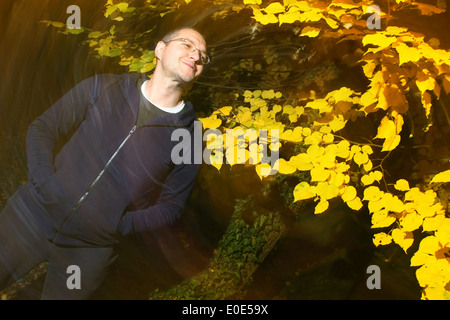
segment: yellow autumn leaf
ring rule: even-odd
[[[388,197],[386,201],[386,207],[392,212],[398,213],[402,213],[405,209],[405,205],[402,200],[401,200],[396,196],[392,196],[392,194],[386,194]]]
[[[368,154],[366,153],[360,152],[356,152],[358,153],[355,153],[353,158],[356,164],[361,165],[362,165],[368,162],[369,160]]]
[[[282,110],[282,106],[280,105],[275,105],[272,110],[274,113],[275,114],[281,111]]]
[[[376,201],[382,198],[383,196],[383,192],[376,186],[370,186],[364,190],[364,195],[363,200],[371,202],[374,201]]]
[[[396,220],[396,216],[392,214],[390,214],[388,210],[381,210],[373,213],[371,218],[371,222],[372,224],[371,228],[383,228],[391,226]]]
[[[404,33],[408,31],[408,29],[403,27],[389,26],[388,26],[385,31],[385,34],[390,35],[399,35]]]
[[[374,137],[380,139],[385,139],[383,146],[382,151],[390,151],[394,149],[400,144],[401,138],[397,131],[397,126],[394,121],[390,120],[386,115],[382,120],[380,125],[377,130],[377,135]]]
[[[377,171],[370,172],[370,176],[376,181],[380,181],[383,177],[383,173],[382,172],[377,170]]]
[[[335,132],[336,132],[344,128],[346,124],[347,121],[345,120],[344,119],[343,115],[336,115],[338,116],[334,116],[333,120],[329,122],[329,125],[332,131]]]
[[[205,129],[215,129],[219,127],[222,123],[222,120],[219,119],[218,120],[216,115],[212,115],[212,116],[205,118],[200,118],[198,119],[202,122],[204,130]]]
[[[322,141],[325,143],[329,144],[333,143],[334,139],[335,138],[333,134],[329,133],[324,135]]]
[[[297,8],[292,7],[287,11],[289,12],[283,13],[278,15],[279,22],[279,26],[280,25],[284,23],[291,24],[301,19],[301,14],[298,10]]]
[[[329,181],[330,184],[334,184],[335,185],[339,188],[345,184],[347,183],[346,180],[346,175],[342,174],[344,173],[337,172],[334,170],[330,170],[331,176],[328,181]],[[344,190],[339,190],[342,191]]]
[[[213,155],[213,154],[210,155],[210,159],[209,160],[211,165],[213,165],[219,172],[223,164],[223,153],[217,152]]]
[[[421,252],[433,255],[438,251],[442,249],[442,246],[439,241],[435,236],[429,236],[425,238],[423,238],[419,245],[419,250],[417,250],[417,252]]]
[[[447,218],[443,215],[436,215],[438,216],[427,217],[424,219],[422,227],[423,227],[423,231],[428,232],[434,231],[438,230],[441,225],[445,223],[445,221]]]
[[[211,133],[206,135],[206,140],[205,138],[206,144],[206,148],[209,149],[218,151],[223,149],[224,142],[223,137],[223,135],[216,135],[215,133]]]
[[[441,172],[435,175],[431,181],[431,183],[446,183],[450,182],[450,170],[446,170],[446,171]]]
[[[359,104],[365,108],[361,108],[367,113],[369,113],[369,111],[365,111],[371,108],[371,106],[378,102],[378,94],[379,93],[375,94],[370,90],[368,91],[366,91],[361,97],[359,101]]]
[[[396,131],[398,135],[402,130],[404,122],[403,116],[400,114],[398,114],[397,110],[393,110],[392,112],[392,116],[394,116],[394,122],[396,126]]]
[[[272,88],[272,90],[266,90],[262,91],[261,95],[262,99],[271,99],[275,98],[275,92]]]
[[[351,150],[350,150],[353,155],[357,154],[355,153],[360,153],[362,150],[362,148],[358,145],[352,145],[351,148]]]
[[[440,213],[442,209],[442,205],[438,203],[434,205],[432,205],[424,203],[415,203],[411,205],[411,206],[416,210],[419,215],[425,218],[435,216],[436,214],[440,214]]]
[[[414,241],[413,233],[408,231],[403,231],[400,229],[395,228],[392,232],[392,237],[395,243],[397,243],[405,252],[406,253],[409,248],[410,248]]]
[[[281,174],[291,174],[293,173],[298,169],[288,161],[282,158],[281,157],[278,161],[279,161],[278,166],[279,164],[279,171],[277,171]]]
[[[244,108],[236,117],[240,124],[244,125],[245,126],[249,126],[253,119],[252,116],[252,114],[249,108]]]
[[[368,172],[372,170],[373,168],[373,164],[371,160],[370,159],[367,163],[363,164],[363,167],[366,172]]]
[[[270,4],[264,9],[263,10],[267,13],[276,14],[285,12],[285,6],[278,2],[274,2]]]
[[[62,28],[66,26],[64,23],[55,21],[43,20],[39,22],[44,23],[46,23],[48,27],[49,26],[52,26],[58,28]]]
[[[255,166],[255,170],[261,180],[265,177],[269,176],[271,171],[271,167],[270,164],[263,163],[265,164],[259,164]]]
[[[381,33],[376,32],[378,33],[370,34],[366,35],[362,40],[363,45],[365,46],[371,44],[369,45],[374,45],[379,47],[379,50],[383,49],[388,47],[396,41],[396,37],[388,37]]]
[[[321,30],[320,28],[310,27],[312,26],[307,26],[302,29],[300,36],[306,36],[312,38],[317,37],[319,34]]]
[[[234,107],[228,106],[224,107],[223,107],[218,110],[220,114],[222,114],[226,116],[230,115],[231,112],[233,108]]]
[[[382,119],[382,120],[380,125],[377,130],[377,135],[375,136],[375,140],[376,138],[383,139],[387,139],[392,137],[396,135],[397,134],[396,130],[396,126],[395,123],[386,116]]]
[[[307,137],[308,136],[310,135],[312,131],[311,132],[311,128],[307,127],[304,127],[302,131],[303,136]]]
[[[435,259],[429,261],[421,267],[416,271],[416,277],[421,287],[441,288],[442,290],[450,280],[449,273],[448,263],[449,262]]]
[[[310,174],[311,172],[311,181],[316,182],[326,181],[330,176],[330,172],[329,170],[325,170],[322,166],[315,166],[315,167],[311,169]]]
[[[432,287],[428,286],[427,287],[423,289],[421,300],[449,300],[450,298],[450,292],[446,290],[445,291],[445,286],[436,287]]]
[[[355,199],[357,195],[357,192],[355,187],[351,186],[346,186],[344,190],[344,192],[341,196],[341,197],[344,202],[348,202]]]
[[[434,91],[435,91],[438,86],[439,86],[433,76],[431,76],[425,73],[425,72],[420,71],[417,73],[416,84],[417,86],[423,95],[427,90]]]
[[[243,3],[246,4],[252,4],[261,5],[262,1],[263,0],[243,0]]]
[[[420,60],[422,56],[418,49],[414,47],[410,47],[405,44],[405,43],[402,42],[397,46],[395,48],[399,55],[399,65],[401,65],[408,62],[416,62]]]
[[[409,182],[407,180],[403,179],[398,179],[400,180],[397,180],[394,186],[395,189],[401,191],[406,191],[410,190]]]
[[[128,9],[129,4],[125,2],[122,2],[117,4],[117,8],[122,12],[126,12]]]
[[[328,25],[329,26],[333,29],[337,29],[339,27],[339,23],[333,19],[328,17],[324,17],[324,19]]]
[[[329,112],[333,110],[333,107],[329,105],[328,101],[324,99],[316,99],[316,100],[309,102],[306,104],[305,108],[310,108],[319,110],[320,113]]]
[[[436,238],[437,238],[442,245],[448,247],[450,244],[450,219],[446,219],[438,228],[438,229],[435,233]]]
[[[394,136],[389,138],[384,141],[382,151],[391,151],[395,149],[400,143],[401,139],[400,135],[396,135]]]
[[[366,76],[366,77],[370,79],[373,75],[373,73],[377,65],[374,61],[370,60],[369,61],[365,61],[367,62],[363,65],[363,71]]]
[[[330,184],[327,182],[319,182],[316,187],[316,192],[318,196],[319,196],[321,200],[327,200],[332,199],[338,196],[339,192],[339,190],[337,186],[332,184]]]
[[[432,102],[431,96],[429,92],[424,92],[422,95],[421,101],[425,110],[426,117],[428,118],[431,112]]]
[[[298,115],[296,114],[291,114],[288,116],[290,123],[296,123],[298,119]]]
[[[346,140],[342,140],[337,144],[336,157],[347,159],[350,155],[350,143]]]
[[[326,200],[322,200],[316,205],[314,214],[320,214],[324,212],[328,209],[329,205],[329,202]]]
[[[379,233],[378,233],[373,236],[373,242],[375,246],[386,245],[390,244],[392,241],[392,237],[389,235],[383,232]]]
[[[361,178],[361,183],[365,186],[367,186],[373,184],[375,180],[374,179],[373,177],[368,174],[367,174],[362,177]]]
[[[305,138],[305,142],[303,142],[307,145],[317,145],[323,141],[323,134],[317,131],[316,131],[309,135]]]
[[[278,22],[278,18],[273,14],[269,13],[270,14],[263,14],[259,9],[255,9],[254,7],[253,12],[254,16],[252,18],[256,20],[258,22],[264,25],[265,25]]]
[[[301,11],[310,11],[312,8],[311,4],[306,1],[290,0],[283,0],[284,5],[288,7],[292,7],[291,6]]]
[[[294,198],[294,202],[301,200],[305,200],[310,199],[316,196],[316,194],[315,187],[310,186],[307,182],[302,182],[298,184],[297,184],[293,192]]]
[[[423,217],[422,217],[418,214],[415,212],[410,212],[405,215],[401,220],[400,218],[400,225],[402,226],[402,230],[407,231],[414,231],[421,227],[423,222]]]
[[[316,144],[312,145],[308,148],[306,153],[309,155],[312,160],[314,160],[322,156],[325,152],[325,148],[320,146]]]
[[[334,0],[336,1],[332,1],[332,4],[331,2],[330,6],[343,8],[344,9],[357,9],[360,7],[352,2],[354,1],[338,0],[339,1]]]
[[[380,198],[376,200],[373,200],[369,201],[368,205],[368,209],[370,213],[373,213],[381,210],[385,208],[386,206],[386,198],[384,198],[384,193],[383,196]]]
[[[285,105],[283,108],[283,114],[287,114],[289,115],[294,114],[296,113],[295,108],[290,105]]]
[[[348,205],[349,209],[350,208],[356,211],[360,211],[363,206],[361,199],[358,197],[356,197],[356,198],[345,203]]]
[[[435,259],[432,255],[422,252],[421,253],[420,248],[413,256],[410,261],[410,266],[415,267],[421,266],[428,263],[432,262],[433,259]]]
[[[409,191],[405,193],[405,201],[412,201],[418,204],[421,203],[426,204],[430,206],[434,204],[436,200],[437,194],[432,190],[428,190],[425,192],[421,192],[418,187],[414,187],[409,190]]]
[[[324,17],[322,13],[323,11],[320,9],[315,8],[311,7],[308,11],[304,12],[301,16],[301,22],[317,22],[321,20]]]
[[[289,129],[289,130],[284,131],[281,136],[281,140],[283,140],[293,142],[301,142],[303,138],[301,132],[299,134],[295,134],[292,132],[294,131]]]
[[[302,153],[295,156],[291,157],[290,162],[295,165],[298,170],[301,171],[309,171],[313,168],[313,164],[311,162],[311,156],[305,153]]]
[[[367,145],[363,145],[365,146],[362,146],[361,151],[369,155],[373,153],[373,148],[372,150],[371,146]]]
[[[355,93],[353,90],[347,87],[341,87],[340,89],[332,91],[333,92],[328,93],[325,99],[328,100],[331,98],[335,101],[334,102],[342,101],[349,102],[353,102],[353,98],[350,96]]]
[[[301,142],[303,139],[302,132],[302,128],[300,127],[295,127],[294,130],[290,130],[290,129],[283,132],[280,139],[292,142]]]

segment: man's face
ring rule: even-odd
[[[183,29],[176,35],[172,37],[172,41],[164,43],[163,42],[159,42],[155,51],[160,61],[161,67],[166,76],[176,81],[180,82],[181,85],[187,85],[192,83],[199,77],[202,72],[204,67],[201,58],[201,54],[206,52],[206,43],[202,35],[196,31],[191,29]],[[186,39],[184,41],[180,39]]]

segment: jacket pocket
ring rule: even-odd
[[[60,217],[67,213],[74,204],[74,189],[77,185],[77,183],[71,175],[61,170],[53,174],[39,186],[35,186],[35,192],[36,190],[38,200],[50,216],[58,216]]]

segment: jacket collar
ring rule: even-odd
[[[190,102],[186,101],[185,106],[181,112],[176,114],[167,114],[154,119],[143,126],[164,126],[187,127],[192,126],[194,121],[196,120],[196,116],[194,108]],[[129,74],[123,74],[120,78],[119,82],[124,96],[128,103],[136,123],[139,105],[139,93],[137,85],[138,78],[147,79],[146,74],[134,73]]]

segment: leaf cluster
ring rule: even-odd
[[[240,58],[220,77],[223,82],[239,74],[238,80],[254,78],[258,88],[232,88],[231,101],[223,102],[220,98],[215,99],[209,113],[199,117],[205,129],[213,129],[221,132],[210,136],[206,144],[211,152],[211,164],[221,171],[226,159],[231,166],[238,160],[253,168],[263,183],[267,178],[267,164],[263,163],[263,150],[249,138],[240,146],[232,142],[225,151],[226,140],[253,129],[258,139],[261,128],[278,134],[277,139],[266,138],[271,151],[280,151],[280,159],[273,165],[279,175],[296,177],[300,173],[309,175],[309,181],[300,178],[292,192],[292,203],[315,202],[315,214],[326,212],[332,199],[340,199],[356,212],[368,208],[376,246],[394,243],[407,252],[416,240],[421,242],[411,261],[411,266],[418,267],[417,278],[423,289],[423,299],[449,298],[449,251],[450,243],[449,218],[441,198],[431,189],[437,185],[449,185],[448,171],[439,172],[427,183],[423,174],[420,178],[425,182],[412,188],[404,178],[389,182],[389,173],[385,169],[385,163],[394,152],[407,147],[405,123],[414,128],[413,115],[423,114],[427,122],[419,134],[425,134],[432,128],[434,109],[438,105],[449,120],[446,100],[450,92],[450,51],[439,48],[439,39],[425,40],[426,36],[403,27],[388,26],[396,13],[408,10],[418,10],[417,16],[438,14],[446,10],[440,7],[407,0],[398,0],[380,13],[384,26],[383,30],[371,30],[367,28],[368,8],[374,2],[366,0],[356,3],[350,0],[317,1],[289,0],[264,2],[260,0],[236,0],[225,5],[223,1],[216,0],[211,2],[224,8],[214,17],[219,20],[231,15],[241,15],[252,28],[245,40],[251,41],[266,29],[290,30],[291,36],[284,37],[296,45],[301,41],[310,41],[318,46],[327,43],[338,44],[348,40],[360,44],[358,59],[352,65],[359,67],[368,85],[364,90],[355,90],[343,83],[339,88],[322,92],[304,91],[305,86],[283,86],[292,79],[301,64],[285,63],[284,57],[272,47],[264,48],[258,58]],[[256,262],[265,240],[258,240],[263,233],[268,217],[260,215],[253,226],[245,225],[237,212],[207,273],[189,281],[195,288],[188,296],[206,297],[213,288],[218,297],[229,296],[230,290],[242,282],[242,271],[245,265]],[[151,34],[152,30],[145,30],[132,38],[123,37],[128,33],[119,24],[146,12],[158,13],[161,17],[183,6],[193,5],[192,1],[170,2],[164,8],[159,2],[145,1],[145,6],[135,8],[127,3],[107,0],[105,17],[114,23],[107,30],[97,31],[89,30],[89,46],[100,56],[120,59],[118,63],[129,68],[130,72],[151,72],[155,64],[154,52],[144,46],[141,38],[143,34]],[[365,119],[376,121],[376,133],[366,140],[352,139],[348,126]],[[301,59],[305,64],[311,60],[311,55]],[[46,22],[56,27],[64,27],[58,23]],[[410,139],[418,135],[411,130]],[[448,163],[448,152],[443,156]],[[292,56],[298,57],[300,49]],[[217,277],[214,281],[210,281],[212,275]],[[170,297],[180,297],[179,292]],[[243,148],[244,154],[236,153]]]

